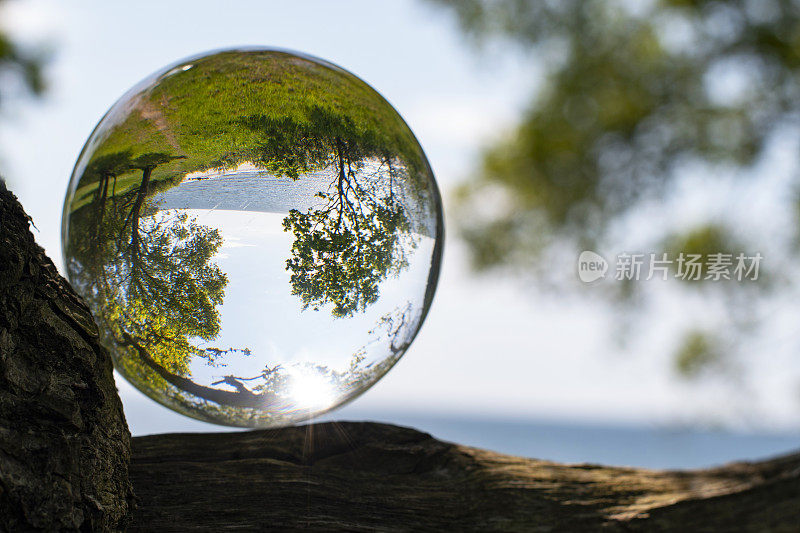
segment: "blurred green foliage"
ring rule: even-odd
[[[527,231],[565,233],[589,244],[604,234],[609,222],[629,211],[650,194],[661,194],[675,177],[674,166],[686,158],[747,165],[759,154],[770,132],[800,106],[800,4],[792,1],[761,2],[729,1],[667,1],[644,3],[643,12],[629,10],[624,2],[604,0],[546,2],[461,0],[430,0],[453,9],[467,33],[481,40],[496,35],[509,39],[548,67],[545,88],[535,94],[513,133],[486,150],[480,170],[466,188],[465,199],[479,198],[483,190],[499,186],[508,193],[509,208],[488,220],[465,220],[464,234],[472,246],[476,265],[486,267],[506,263],[532,250],[519,250],[520,239],[510,237],[521,225]],[[738,67],[747,88],[734,98],[721,98],[708,86],[716,71]]]
[[[5,109],[10,99],[22,96],[40,97],[47,89],[43,70],[48,56],[43,48],[37,47],[24,46],[14,41],[8,33],[0,27],[0,109]],[[0,10],[2,10],[6,0],[0,0]]]
[[[14,42],[4,31],[0,30],[0,102],[4,102],[10,96],[20,92],[38,96],[42,94],[46,88],[43,72],[43,65],[47,56],[40,50],[33,50]],[[6,0],[0,0],[1,9]]]
[[[800,109],[800,2],[791,0],[656,0],[635,3],[619,0],[428,0],[455,15],[465,33],[478,45],[491,40],[509,45],[544,68],[545,80],[540,89],[534,90],[514,129],[486,149],[479,168],[457,194],[460,229],[477,270],[513,266],[535,273],[554,244],[572,246],[576,250],[601,248],[616,223],[652,204],[665,201],[675,189],[683,166],[690,162],[697,168],[726,168],[733,175],[752,166],[764,152],[772,134],[787,126],[797,126]],[[708,220],[676,233],[671,220],[657,220],[663,232],[654,244],[669,252],[705,253],[743,250],[729,221]],[[695,373],[696,362],[708,360],[710,340],[688,333],[684,346],[677,354],[677,367],[686,374]],[[487,198],[497,200],[495,208],[486,208]]]
[[[681,375],[691,378],[697,377],[705,370],[715,364],[719,363],[722,358],[719,348],[719,342],[713,338],[713,335],[701,330],[693,330],[687,333],[676,353],[675,361],[676,369]]]

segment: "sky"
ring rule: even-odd
[[[341,65],[371,84],[399,111],[415,133],[426,152],[443,193],[448,231],[440,285],[430,314],[418,338],[395,368],[368,392],[332,416],[341,419],[369,418],[390,422],[402,412],[466,418],[543,419],[671,425],[733,423],[751,419],[766,427],[797,428],[796,384],[783,370],[783,360],[764,354],[759,389],[732,402],[728,387],[714,383],[688,384],[675,379],[665,350],[620,350],[610,339],[609,310],[597,301],[541,294],[531,287],[501,274],[476,275],[469,270],[466,252],[449,217],[453,188],[467,177],[478,160],[479,149],[505,133],[533,89],[543,82],[535,61],[513,50],[494,48],[479,54],[465,42],[449,14],[417,1],[376,2],[372,1],[240,2],[225,4],[193,1],[145,2],[126,5],[81,1],[26,0],[9,2],[0,14],[0,21],[14,36],[26,42],[49,41],[55,50],[47,72],[51,88],[43,101],[9,104],[0,131],[0,167],[36,224],[35,237],[57,264],[61,263],[60,216],[67,183],[81,147],[105,111],[132,85],[168,64],[203,51],[246,45],[280,47],[308,53]],[[120,393],[133,434],[169,431],[214,431],[220,429],[170,412],[119,380]],[[655,331],[648,345],[663,346],[670,342],[665,331]]]

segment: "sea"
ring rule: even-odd
[[[657,425],[541,420],[501,420],[486,418],[467,418],[397,413],[374,417],[366,416],[357,418],[412,427],[429,433],[442,440],[519,456],[565,463],[587,463],[660,469],[686,469],[710,467],[732,462],[760,460],[800,450],[800,430],[787,432],[714,430],[694,427],[676,427]],[[335,413],[323,419],[342,420],[341,414]]]

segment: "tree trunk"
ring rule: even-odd
[[[136,350],[140,359],[163,379],[177,388],[203,399],[224,406],[230,406],[250,408],[261,408],[267,405],[275,405],[276,399],[274,395],[266,393],[257,394],[243,387],[236,392],[201,385],[184,376],[174,374],[170,372],[154,360],[145,349],[135,340],[123,332],[126,344]]]
[[[131,212],[131,249],[130,258],[132,271],[131,284],[133,284],[136,277],[140,272],[141,266],[141,262],[139,246],[140,240],[140,231],[139,224],[141,212],[148,191],[151,174],[153,169],[150,167],[144,167],[142,180],[137,195],[134,205]]]
[[[141,501],[128,528],[133,531],[295,530],[412,531],[800,531],[800,453],[758,463],[739,463],[708,470],[664,471],[584,465],[566,465],[515,457],[443,442],[415,430],[374,423],[328,423],[276,430],[226,433],[160,435],[133,439],[133,458],[128,472],[129,435],[114,386],[109,356],[99,344],[96,328],[88,311],[34,242],[23,210],[0,181],[0,531],[60,530],[105,531],[123,528],[133,506],[130,479]]]
[[[132,504],[132,493],[127,471],[130,438],[114,383],[110,355],[99,345],[96,327],[88,309],[59,275],[29,231],[29,219],[0,178],[0,531],[113,530],[121,528]]]

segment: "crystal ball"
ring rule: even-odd
[[[327,61],[283,50],[251,49],[216,52],[184,60],[141,81],[111,107],[87,140],[71,176],[62,219],[64,262],[68,278],[93,311],[102,338],[120,375],[149,397],[184,415],[219,424],[248,427],[282,426],[309,419],[355,398],[382,377],[408,349],[429,310],[436,286],[442,252],[443,226],[440,195],[424,153],[405,121],[383,97],[358,77]]]

